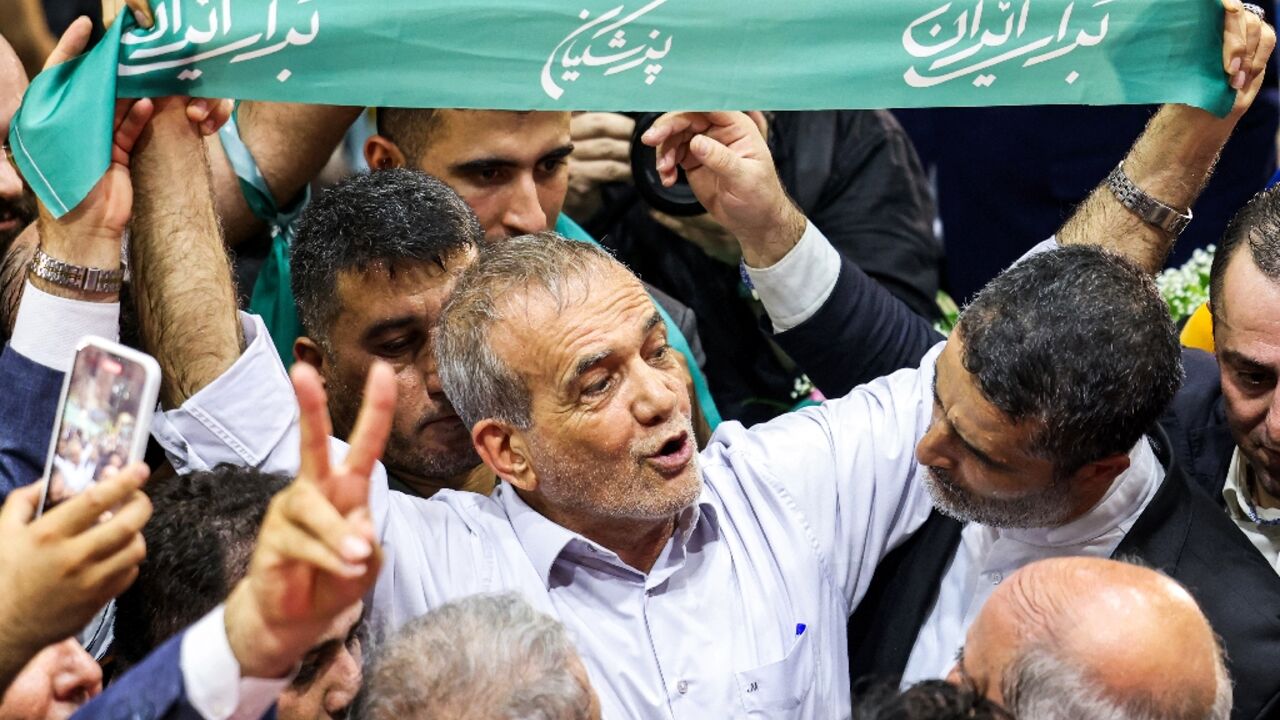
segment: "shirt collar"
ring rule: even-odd
[[[1238,524],[1245,523],[1253,525],[1273,525],[1280,522],[1280,510],[1256,507],[1251,496],[1248,473],[1249,466],[1238,446],[1234,451],[1227,474],[1222,493],[1229,513]]]
[[[1051,528],[1009,529],[995,530],[996,534],[1026,544],[1043,547],[1075,546],[1089,544],[1118,529],[1127,532],[1164,481],[1164,470],[1145,436],[1130,450],[1130,466],[1117,477],[1101,500],[1089,512],[1066,524]]]
[[[545,587],[549,588],[552,569],[556,561],[572,547],[595,549],[605,559],[612,558],[616,564],[623,564],[612,551],[579,534],[550,521],[528,505],[509,482],[502,481],[493,495],[501,504],[520,543]],[[716,512],[704,485],[697,502],[678,513],[675,535],[679,558],[683,560],[685,547],[705,517],[713,525],[716,521]],[[655,566],[654,573],[660,569]]]

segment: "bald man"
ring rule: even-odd
[[[1105,718],[1161,718],[1167,720],[1226,720],[1232,708],[1232,690],[1219,645],[1209,623],[1190,594],[1175,581],[1151,569],[1107,559],[1076,557],[1041,560],[1017,571],[993,593],[970,628],[949,680],[971,682],[1018,717],[1040,720],[1089,720]]]

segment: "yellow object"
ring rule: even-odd
[[[1185,347],[1201,349],[1213,353],[1215,348],[1213,336],[1212,319],[1207,302],[1198,308],[1187,321],[1183,328],[1180,338],[1181,344]]]

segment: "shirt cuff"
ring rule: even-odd
[[[27,281],[20,303],[10,344],[14,351],[41,365],[66,373],[71,369],[77,344],[84,336],[95,335],[117,343],[119,336],[119,302],[101,303],[60,297],[44,292]]]
[[[297,421],[297,404],[291,383],[262,319],[258,315],[240,314],[246,345],[245,350],[232,366],[176,409],[154,415],[151,433],[166,452],[176,471],[182,473],[209,469],[223,462],[258,467],[275,454]]]
[[[1029,258],[1044,252],[1056,250],[1062,247],[1058,242],[1055,235],[1054,235],[1034,246],[1021,256],[1013,265],[1016,265]]]
[[[746,271],[772,323],[775,334],[787,331],[801,324],[813,316],[831,295],[838,280],[841,263],[841,257],[822,232],[809,221],[800,240],[783,258],[773,265],[765,268],[746,267]]]
[[[291,677],[273,680],[241,677],[240,668],[229,644],[225,626],[224,605],[220,605],[186,631],[180,649],[180,665],[188,702],[206,720],[255,720],[262,717],[275,702],[278,696],[290,683]]]

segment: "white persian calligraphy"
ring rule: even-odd
[[[149,30],[137,29],[122,36],[122,58],[117,70],[120,76],[138,75],[179,68],[178,79],[197,80],[204,72],[195,65],[214,58],[230,55],[229,64],[249,61],[280,53],[287,48],[310,44],[320,32],[319,10],[312,10],[305,30],[290,27],[279,41],[279,0],[270,0],[267,7],[266,30],[248,33],[241,37],[232,36],[232,0],[221,0],[215,4],[208,0],[194,0],[195,5],[188,14],[198,18],[193,22],[183,22],[183,0],[163,0],[154,6],[155,26]],[[277,80],[284,83],[293,73],[285,68],[277,74]],[[308,5],[313,0],[295,0],[297,6]],[[261,27],[261,23],[252,23],[253,27]],[[222,39],[226,40],[224,44],[215,44]]]
[[[583,9],[577,17],[583,23],[562,40],[551,52],[542,69],[541,85],[545,93],[555,101],[565,93],[560,83],[569,84],[581,77],[579,68],[604,68],[602,76],[611,76],[642,66],[646,84],[652,85],[664,67],[657,61],[666,57],[672,46],[672,37],[668,34],[661,43],[662,32],[651,28],[648,33],[637,33],[643,37],[640,43],[630,47],[635,30],[628,27],[668,0],[652,0],[648,4],[618,20],[625,8],[624,4],[617,6],[592,19],[589,10]],[[604,48],[597,49],[594,44],[599,39]]]
[[[1032,0],[1025,0],[1015,9],[1014,0],[980,0],[971,8],[964,8],[952,20],[950,14],[956,3],[952,0],[912,21],[902,34],[902,46],[911,56],[930,63],[923,72],[912,64],[904,74],[904,79],[910,87],[928,88],[973,75],[972,84],[977,87],[989,87],[997,80],[996,74],[982,71],[1022,58],[1021,67],[1028,67],[1066,56],[1081,47],[1097,46],[1107,36],[1110,13],[1105,11],[1093,31],[1082,29],[1070,34],[1076,1],[1070,2],[1057,19],[1056,32],[1027,34],[1027,23]],[[1092,10],[1108,5],[1116,0],[1096,0],[1085,8]],[[1064,81],[1071,85],[1081,76],[1073,69]]]

